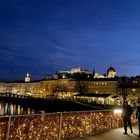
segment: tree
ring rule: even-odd
[[[76,92],[80,92],[78,93],[83,94],[87,92],[88,90],[88,85],[87,81],[76,81],[75,84],[75,88]]]
[[[64,84],[56,84],[51,86],[53,87],[51,88],[52,90],[52,94],[50,95],[57,97],[59,97],[57,96],[61,93],[62,94],[67,92],[67,86]]]

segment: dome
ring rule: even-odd
[[[116,70],[112,67],[111,66],[107,69],[107,73],[112,72],[116,72]]]

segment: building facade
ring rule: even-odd
[[[27,95],[35,97],[48,98],[46,97],[66,98],[64,99],[74,98],[74,96],[79,94],[86,98],[87,97],[91,100],[93,99],[89,98],[97,95],[96,94],[100,95],[100,97],[105,98],[104,95],[108,95],[110,99],[114,102],[118,101],[124,92],[123,92],[121,87],[120,86],[121,81],[120,83],[121,78],[117,77],[115,69],[113,67],[109,67],[107,71],[107,75],[105,78],[97,77],[95,78],[93,73],[93,78],[91,79],[86,78],[85,80],[74,79],[65,77],[66,78],[56,79],[48,79],[39,81],[35,81],[31,82],[28,78],[30,78],[29,74],[25,76],[25,80],[24,82],[20,82],[0,83],[0,93],[4,93],[3,94],[7,92],[15,94],[23,95]],[[133,77],[128,79],[129,82],[126,84],[128,85],[125,89],[126,97],[133,100],[138,99],[140,96],[140,77]],[[90,75],[86,71],[87,76],[88,76]],[[83,74],[83,70],[81,73]],[[80,71],[80,69],[77,70]],[[72,72],[74,71],[75,73],[74,69]],[[63,73],[62,70],[61,73]]]

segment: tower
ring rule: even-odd
[[[30,82],[31,78],[30,80],[30,76],[28,72],[25,77],[25,82]]]
[[[115,78],[116,75],[117,77],[116,70],[112,67],[110,66],[107,70],[107,77],[110,78]]]

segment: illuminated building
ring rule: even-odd
[[[69,71],[59,71],[59,73],[70,73],[71,74],[81,72],[81,71],[80,67],[76,68],[73,68]]]
[[[115,69],[114,68],[110,66],[107,71],[107,77],[110,78],[115,78],[117,76],[116,73]]]
[[[30,82],[30,77],[29,73],[27,73],[25,78],[25,82]]]
[[[108,97],[106,98],[107,102],[111,104],[115,103],[119,101],[120,102],[121,95],[119,87],[119,81],[120,77],[118,77],[117,78],[115,69],[112,67],[107,68],[107,73],[105,77],[93,77],[96,75],[88,72],[83,72],[80,68],[76,69],[72,69],[71,72],[75,75],[80,77],[76,77],[77,79],[73,79],[76,78],[74,77],[69,77],[68,79],[68,76],[74,76],[72,75],[66,75],[60,78],[59,79],[59,75],[55,74],[55,76],[48,75],[48,79],[46,79],[38,81],[30,81],[30,76],[27,72],[26,78],[25,76],[25,81],[4,83],[0,83],[0,92],[3,93],[9,92],[11,93],[24,95],[25,94],[30,94],[35,97],[39,97],[46,98],[52,95],[58,98],[66,98],[64,99],[70,98],[74,98],[74,94],[75,95],[83,93],[86,95],[80,98],[84,98],[90,101],[94,101],[95,98],[93,96],[96,94],[100,94],[100,98],[98,95],[98,100],[103,102],[105,101],[104,94],[108,94]],[[140,95],[139,96],[140,90],[140,77],[132,77],[130,78],[129,79],[129,85],[127,88],[127,94],[128,99],[132,99],[133,100],[137,99]],[[83,76],[81,81],[79,78],[81,78],[81,75]],[[64,74],[64,70],[63,72],[61,71],[63,75]],[[79,72],[80,70],[80,73],[76,73]]]
[[[107,70],[107,74],[102,75],[104,74],[100,74],[96,72],[94,74],[94,78],[115,78],[117,76],[116,71],[113,67],[110,66]]]

